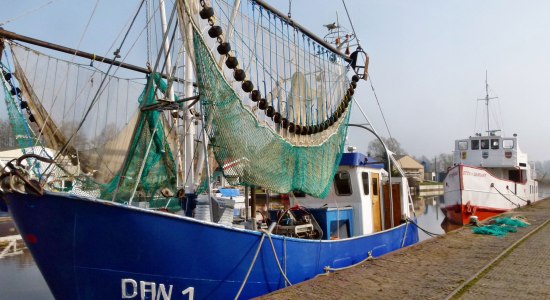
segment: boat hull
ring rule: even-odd
[[[476,216],[480,221],[489,218],[518,207],[524,206],[537,200],[536,191],[537,182],[529,180],[524,183],[520,183],[502,179],[492,176],[486,169],[462,165],[458,165],[450,169],[444,181],[444,202],[442,206],[442,210],[447,218],[452,222],[458,224],[469,224],[471,216]]]
[[[189,299],[225,299],[235,297],[252,263],[261,240],[262,233],[203,222],[190,218],[121,205],[105,201],[83,198],[62,194],[48,193],[40,197],[21,194],[9,193],[4,196],[16,225],[55,297],[59,299],[110,299],[114,298],[157,299],[179,298],[186,294]],[[370,251],[375,257],[418,242],[418,230],[412,222],[372,235],[343,240],[327,241],[304,240],[272,235],[273,246],[282,267],[293,284],[313,278],[328,266],[335,268],[351,265],[367,258]],[[277,265],[269,238],[264,238],[259,253],[241,294],[241,298],[251,298],[285,287],[285,282]]]

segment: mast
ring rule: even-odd
[[[489,100],[496,99],[499,97],[489,97],[488,91],[488,87],[487,70],[486,71],[486,79],[485,83],[486,91],[486,95],[485,97],[480,99],[479,98],[476,100],[481,101],[485,101],[486,107],[487,128],[487,135],[490,135],[491,133],[490,125],[489,108]]]
[[[176,140],[176,147],[177,151],[176,156],[176,187],[179,188],[180,187],[180,171],[182,163],[181,162],[181,152],[179,149],[181,148],[179,135],[177,133]],[[170,41],[167,39],[164,40],[165,65],[166,73],[170,75],[174,75],[172,71],[172,65],[170,53]],[[167,35],[168,30],[167,26],[165,4],[165,0],[159,0],[159,6],[161,21],[162,31],[163,35]],[[171,103],[175,101],[174,95],[173,84],[168,83],[168,99]],[[177,110],[175,110],[176,117],[172,117],[172,121],[175,125],[176,128],[180,128],[180,123],[178,115]],[[175,114],[171,114],[172,116]]]
[[[193,161],[194,155],[194,149],[195,137],[194,133],[195,131],[194,116],[191,112],[189,105],[186,105],[183,110],[184,126],[184,161],[184,177],[183,181],[185,192],[188,197],[192,197],[195,191],[194,182],[194,165]],[[185,80],[190,80],[194,78],[193,61],[192,59],[193,55],[190,45],[192,45],[193,35],[191,21],[184,11],[184,8],[180,6],[178,9],[179,28],[182,39],[187,46],[183,54],[184,66],[184,76]],[[186,96],[192,96],[194,91],[193,85],[191,81],[185,83],[184,92]],[[177,5],[182,5],[179,1]]]

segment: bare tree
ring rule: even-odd
[[[6,150],[13,149],[17,147],[17,143],[10,122],[7,120],[0,120],[0,150]]]
[[[384,160],[386,159],[385,151],[383,146],[379,140],[374,140],[369,143],[368,148],[368,153],[372,156]],[[397,155],[407,155],[406,151],[402,148],[400,144],[396,139],[392,138],[388,138],[380,137],[384,142],[390,151],[391,151]]]
[[[436,171],[447,171],[453,164],[453,155],[448,153],[440,153],[438,157],[438,166],[436,167]]]
[[[80,150],[89,148],[89,141],[87,137],[82,132],[77,130],[79,124],[74,121],[67,121],[62,123],[60,129],[64,137],[67,139],[71,138],[69,145],[73,146],[76,149]]]

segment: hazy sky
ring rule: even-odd
[[[440,153],[451,153],[455,139],[464,138],[486,129],[484,104],[476,100],[485,96],[485,71],[488,71],[490,95],[499,97],[492,105],[493,129],[502,129],[505,135],[518,134],[520,147],[529,154],[531,160],[550,160],[550,138],[546,131],[550,129],[550,20],[550,1],[463,0],[431,1],[385,0],[345,0],[363,47],[369,54],[372,81],[392,135],[410,155],[433,157]],[[43,0],[23,1],[0,0],[0,23],[17,18],[2,26],[9,30],[75,48],[97,1],[56,0],[37,11],[32,10],[50,1]],[[101,0],[81,46],[83,50],[103,55],[137,6],[138,1],[120,0]],[[292,18],[322,37],[326,29],[321,25],[336,21],[336,11],[342,25],[350,29],[341,1],[292,0]],[[388,136],[369,82],[361,82],[355,96],[381,135]],[[364,151],[372,137],[358,129],[351,129],[349,143]],[[287,13],[289,1],[267,1]],[[354,109],[352,122],[364,123],[358,109]],[[128,61],[133,64],[144,65],[139,61]]]

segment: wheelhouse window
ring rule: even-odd
[[[369,195],[369,173],[367,172],[362,172],[362,182],[364,195]]]
[[[378,180],[377,178],[372,178],[372,184],[373,196],[377,196],[379,195]]]
[[[351,181],[349,173],[345,171],[342,171],[335,174],[334,181],[336,195],[343,196],[347,196],[352,195]]]
[[[491,149],[495,149],[493,150],[499,149],[499,139],[491,139]]]
[[[489,149],[489,141],[488,139],[484,139],[480,141],[481,147],[481,149]]]
[[[471,149],[474,150],[479,150],[479,140],[472,140],[471,143]]]
[[[466,141],[459,141],[458,144],[458,149],[461,150],[467,150],[468,148],[468,142]]]
[[[506,139],[504,140],[503,141],[503,148],[506,149],[513,149],[514,147],[514,140]]]

